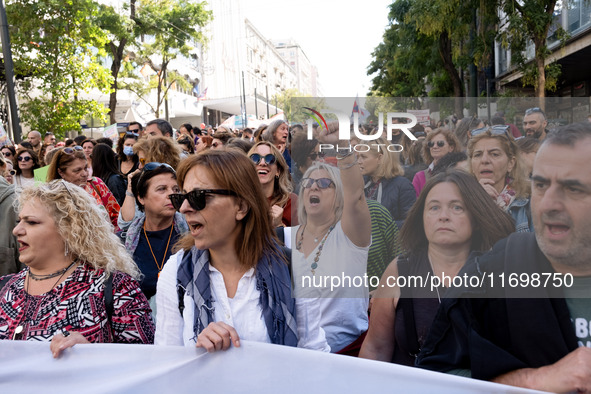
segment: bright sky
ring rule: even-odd
[[[387,25],[388,6],[394,0],[272,0],[242,0],[241,4],[245,15],[264,36],[271,40],[293,38],[305,52],[311,63],[317,66],[321,87],[326,97],[346,97],[365,96],[371,85],[371,78],[366,75],[366,70],[372,59],[371,54],[374,49],[382,40],[382,36]]]

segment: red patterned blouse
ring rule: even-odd
[[[97,202],[107,210],[111,222],[115,228],[115,232],[120,231],[117,225],[117,221],[120,207],[116,199],[106,184],[99,178],[95,177],[88,181],[85,190],[98,201]]]
[[[154,325],[149,304],[136,281],[128,275],[120,272],[113,273],[113,311],[110,325],[104,302],[104,280],[106,276],[103,270],[96,270],[87,264],[80,264],[68,278],[48,293],[37,296],[29,295],[24,289],[28,269],[23,270],[13,276],[0,291],[0,340],[11,339],[18,339],[42,341],[51,341],[54,335],[65,330],[80,332],[90,343],[138,343],[151,344],[154,340]],[[18,326],[23,327],[20,333],[15,332]]]

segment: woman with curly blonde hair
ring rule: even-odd
[[[140,275],[138,268],[113,233],[107,215],[83,189],[72,186],[65,180],[57,180],[37,187],[25,189],[19,197],[19,224],[12,230],[20,245],[20,262],[26,265],[25,269],[14,275],[3,277],[0,292],[0,339],[51,341],[50,348],[55,358],[65,349],[79,343],[153,343],[154,331],[150,307],[136,280]]]
[[[142,168],[145,163],[152,162],[157,162],[169,164],[173,169],[177,168],[181,158],[180,157],[182,149],[178,143],[167,137],[155,137],[148,139],[141,139],[133,145],[133,152],[138,155],[140,162],[140,168]]]
[[[248,153],[248,157],[252,160],[256,167],[257,173],[265,195],[268,199],[274,227],[297,225],[297,210],[292,213],[292,207],[297,208],[297,197],[292,191],[292,185],[289,173],[289,168],[284,158],[279,151],[271,142],[266,141],[262,141],[255,144]],[[292,217],[296,220],[292,221]]]

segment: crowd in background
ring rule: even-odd
[[[155,119],[144,126],[133,121],[114,143],[110,138],[91,139],[84,136],[58,141],[52,133],[29,132],[24,143],[3,145],[0,157],[0,275],[12,275],[0,282],[0,339],[51,340],[54,356],[76,343],[113,342],[194,345],[213,351],[239,345],[240,338],[357,356],[414,366],[446,290],[441,286],[430,292],[386,286],[387,277],[457,275],[473,253],[484,253],[512,233],[533,233],[531,175],[537,150],[550,134],[543,109],[526,109],[522,131],[497,113],[491,122],[472,117],[411,128],[413,139],[398,129],[391,140],[379,139],[376,145],[400,144],[402,152],[355,147],[362,141],[352,132],[349,149],[323,149],[323,144],[339,143],[336,125],[314,126],[314,138],[308,138],[306,127],[277,120],[253,130],[183,124],[176,130],[165,120]],[[344,274],[378,278],[364,289],[330,290],[326,283],[312,291],[298,286],[298,279]],[[95,297],[102,306],[97,310],[90,300],[76,313],[91,314],[93,322],[81,327],[81,320],[64,313],[76,297]],[[376,134],[376,127],[370,124],[360,127],[363,134]],[[68,283],[84,283],[75,291],[67,291]],[[291,296],[292,283],[297,299]]]

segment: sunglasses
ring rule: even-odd
[[[31,158],[33,157],[27,156],[21,156],[17,157],[18,158],[16,159],[20,162],[24,161],[27,162],[33,159]]]
[[[7,157],[12,157],[12,153],[9,151],[5,151],[7,152],[2,152],[4,156],[4,157],[9,158]]]
[[[143,166],[141,175],[140,176],[137,183],[139,185],[141,181],[145,174],[152,171],[163,167],[166,168],[170,169],[175,175],[177,173],[176,172],[173,167],[166,163],[154,162],[149,162]],[[145,163],[145,159],[143,159],[144,161]]]
[[[510,127],[509,125],[496,125],[494,126],[487,126],[482,128],[476,129],[475,129],[470,132],[471,136],[476,136],[483,133],[488,132],[492,135],[506,135],[509,139],[510,137],[508,131]]]
[[[83,150],[82,146],[77,145],[73,147],[67,147],[63,149],[63,152],[67,154],[72,154],[76,151],[83,151]]]
[[[16,170],[12,169],[13,170],[9,170],[8,173],[8,174],[12,176],[16,175]]]
[[[149,162],[143,167],[143,171],[146,172],[152,171],[161,167],[165,167],[175,172],[176,174],[176,172],[173,167],[166,163],[154,162]],[[144,162],[145,164],[145,160],[144,158]]]
[[[268,154],[264,156],[261,155],[257,153],[256,153],[249,156],[252,161],[257,165],[261,162],[261,159],[264,159],[264,161],[267,165],[271,165],[275,163],[276,161],[276,157],[272,154]]]
[[[533,113],[540,113],[544,115],[544,111],[541,108],[537,107],[532,107],[534,108],[530,108],[525,111],[525,115],[529,115]]]
[[[446,142],[444,141],[437,141],[436,145],[441,148],[445,146]],[[433,148],[435,146],[435,142],[431,141],[430,140],[427,144],[427,145],[429,148]]]
[[[325,189],[330,187],[335,184],[334,183],[331,179],[327,178],[320,178],[316,179],[310,178],[306,178],[302,179],[301,184],[304,188],[311,188],[316,183],[320,189]]]
[[[323,152],[314,152],[308,155],[308,157],[312,160],[314,161],[315,160],[318,158],[323,159],[325,157],[325,153]]]
[[[185,199],[187,200],[189,204],[194,210],[198,211],[203,210],[206,206],[206,196],[213,194],[219,195],[238,196],[235,192],[229,190],[217,189],[197,189],[190,192],[184,193],[175,193],[168,196],[175,210],[180,211],[182,205]]]

